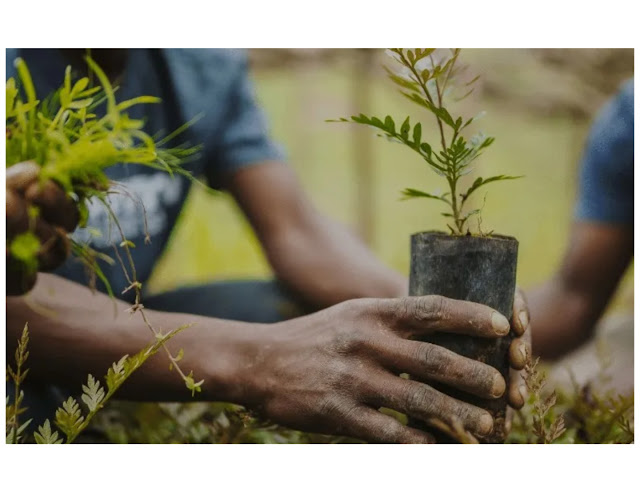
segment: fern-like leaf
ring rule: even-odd
[[[83,423],[84,417],[81,412],[79,405],[73,397],[69,397],[65,402],[64,400],[62,407],[58,408],[55,414],[55,423],[67,437],[74,437],[77,435],[79,428]]]
[[[86,404],[90,411],[93,412],[97,410],[105,396],[105,393],[99,381],[95,380],[93,376],[89,373],[87,384],[82,387],[84,393],[83,393],[81,397],[82,401]]]
[[[58,432],[56,430],[52,430],[48,418],[42,426],[38,427],[38,431],[34,433],[34,438],[37,444],[61,444],[63,440],[59,436]]]

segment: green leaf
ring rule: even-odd
[[[11,242],[9,249],[12,256],[17,260],[22,263],[29,272],[37,271],[38,261],[37,256],[41,246],[39,238],[33,233],[28,231],[17,235]]]
[[[401,192],[403,196],[402,200],[406,200],[412,198],[426,198],[438,200],[442,201],[448,204],[451,204],[446,198],[446,194],[440,196],[432,194],[419,190],[411,188],[406,188]]]
[[[403,123],[401,127],[400,134],[403,139],[403,140],[408,141],[409,135],[410,129],[411,131],[410,122],[410,117],[408,116]]]
[[[466,201],[471,194],[478,189],[486,184],[498,181],[507,180],[511,180],[515,179],[522,178],[522,176],[515,176],[499,175],[484,179],[481,177],[476,178],[476,179],[472,185],[465,193],[461,195],[463,201]]]
[[[443,107],[436,107],[434,106],[429,108],[436,114],[436,116],[440,119],[446,124],[452,128],[456,128],[455,122],[448,111]]]
[[[432,147],[427,143],[422,143],[420,147],[423,152],[429,157],[431,156],[432,152]]]
[[[413,139],[415,147],[415,148],[419,149],[421,145],[421,138],[422,128],[420,123],[416,123],[414,126],[413,135]]]
[[[427,48],[425,49],[414,49],[414,52],[416,60],[417,61],[429,56],[430,55],[435,51],[435,48]]]
[[[69,397],[65,402],[64,400],[62,407],[58,408],[55,414],[55,423],[67,437],[74,437],[76,434],[84,419],[81,413],[81,411],[77,403],[73,397]]]
[[[412,50],[408,50],[407,53],[407,57],[412,64],[415,64],[416,60],[415,56]]]
[[[129,356],[125,354],[118,362],[114,362],[107,372],[105,379],[107,386],[109,392],[113,391],[123,382],[126,377],[125,367],[125,363]]]
[[[204,380],[198,381],[200,382],[195,382],[193,378],[193,372],[191,371],[185,378],[184,380],[187,388],[192,392],[192,396],[194,396],[196,392],[201,392],[201,386],[204,382]]]
[[[82,401],[86,404],[90,411],[96,411],[99,406],[101,401],[104,399],[105,395],[104,389],[101,386],[99,381],[95,380],[93,376],[90,373],[88,376],[87,384],[82,386],[83,393],[81,397]]]
[[[86,108],[90,106],[93,100],[92,98],[86,98],[88,99],[76,100],[69,103],[68,102],[67,108],[72,109],[79,109]]]
[[[401,87],[411,90],[415,92],[420,92],[419,85],[414,82],[410,80],[400,76],[391,71],[388,67],[384,67],[390,79],[395,83]]]
[[[61,444],[62,440],[59,436],[57,431],[51,429],[50,421],[47,419],[43,425],[38,427],[38,432],[34,432],[34,438],[37,444]]]
[[[464,222],[470,218],[472,216],[480,213],[481,211],[481,209],[475,209],[470,211],[462,217],[461,221]]]
[[[484,141],[478,148],[478,150],[483,149],[489,146],[493,143],[494,143],[495,139],[494,137],[489,137],[484,140]]]
[[[385,129],[390,133],[395,134],[395,123],[392,117],[388,115],[385,118],[384,125]]]
[[[475,77],[470,81],[465,84],[466,87],[470,86],[476,82],[481,76],[482,75],[478,75]]]
[[[432,104],[418,94],[416,93],[412,93],[410,94],[406,92],[401,92],[404,96],[413,102],[422,107],[431,110],[432,106]]]
[[[462,128],[466,128],[468,126],[473,122],[483,117],[486,113],[487,112],[483,111],[472,117],[465,122]]]
[[[121,112],[130,108],[135,105],[142,104],[150,104],[161,103],[161,99],[157,97],[151,96],[138,96],[138,97],[128,100],[123,101],[117,105],[117,109]]]
[[[6,83],[6,117],[9,118],[13,116],[14,112],[14,105],[18,94],[18,90],[16,87],[14,78],[9,78]]]

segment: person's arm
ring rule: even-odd
[[[375,409],[385,406],[423,420],[436,419],[448,423],[452,417],[460,419],[466,429],[477,435],[487,434],[492,428],[491,416],[484,410],[442,394],[428,385],[434,380],[484,398],[494,398],[505,394],[505,381],[498,371],[482,363],[459,356],[439,346],[411,340],[415,336],[443,331],[493,338],[507,335],[510,327],[508,319],[486,306],[432,296],[394,299],[363,299],[346,302],[310,315],[278,324],[260,325],[148,310],[150,321],[164,332],[187,323],[195,324],[167,342],[170,350],[185,349],[181,365],[185,371],[193,370],[195,379],[203,379],[202,392],[194,398],[200,401],[227,401],[243,405],[258,411],[279,424],[308,431],[346,435],[371,441],[417,443],[431,442],[430,435],[405,426]],[[7,352],[11,351],[25,323],[29,323],[30,336],[29,381],[39,380],[77,388],[89,373],[100,377],[109,365],[126,354],[134,354],[150,342],[150,333],[141,319],[124,312],[128,305],[118,301],[116,319],[110,298],[79,285],[49,274],[40,274],[30,297],[7,298]],[[191,395],[175,372],[168,371],[168,360],[160,350],[123,387],[120,397],[148,401],[191,400]],[[513,348],[510,357],[514,367],[522,368],[525,359]],[[412,381],[398,377],[399,371],[412,374]]]
[[[405,277],[382,264],[360,240],[343,226],[323,215],[314,208],[290,166],[283,162],[267,162],[238,170],[229,182],[228,187],[254,228],[278,278],[308,301],[319,307],[329,306],[348,299],[366,297],[386,298],[407,295],[408,283]]]
[[[531,330],[534,354],[550,359],[556,358],[583,344],[592,334],[595,326],[617,286],[633,254],[633,228],[592,223],[576,222],[573,226],[568,248],[560,268],[550,280],[540,287],[529,292],[527,296],[532,322]]]
[[[633,191],[634,145],[633,84],[630,80],[601,111],[591,129],[581,164],[578,198],[575,211],[575,220],[564,257],[554,276],[546,284],[528,294],[532,316],[532,331],[534,351],[546,358],[556,358],[583,344],[592,335],[596,322],[604,310],[633,255]]]

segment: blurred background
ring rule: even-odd
[[[407,186],[433,192],[443,188],[441,181],[418,156],[405,147],[377,138],[369,128],[324,122],[329,119],[361,113],[404,119],[408,115],[435,134],[435,122],[397,92],[381,66],[391,60],[382,50],[370,49],[354,50],[258,49],[249,51],[258,100],[269,118],[272,136],[287,149],[288,159],[319,210],[353,228],[387,265],[409,275],[409,236],[418,231],[446,228],[438,205],[426,199],[399,201],[401,190]],[[461,56],[471,76],[482,75],[473,94],[452,110],[469,116],[484,110],[488,113],[475,126],[497,140],[483,156],[474,174],[485,176],[500,174],[525,175],[522,179],[494,184],[488,190],[481,228],[516,237],[520,240],[518,283],[525,288],[545,280],[552,273],[564,250],[573,207],[579,162],[590,123],[600,107],[633,72],[633,49],[463,49]],[[270,269],[256,239],[241,213],[227,194],[211,195],[195,185],[164,257],[154,273],[150,286],[155,292],[182,285],[225,279],[271,277]],[[633,311],[633,274],[629,271],[609,311]]]

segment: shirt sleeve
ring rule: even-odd
[[[615,224],[633,224],[634,158],[634,132],[633,79],[625,84],[621,90],[601,111],[592,126],[582,160],[579,181],[578,199],[575,211],[576,220]]]
[[[222,188],[224,180],[239,169],[266,161],[275,160],[285,160],[285,154],[283,148],[272,140],[269,135],[268,124],[265,114],[256,101],[253,84],[249,76],[247,57],[243,55],[234,77],[231,82],[231,86],[226,103],[227,110],[221,122],[223,126],[219,131],[215,142],[214,157],[207,164],[206,173],[209,184],[214,188]]]

